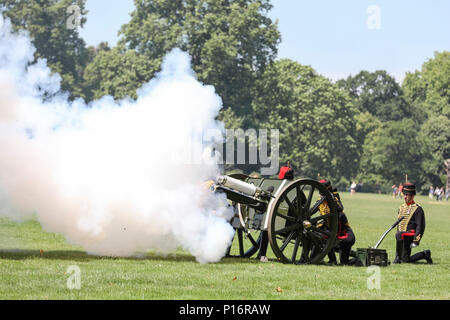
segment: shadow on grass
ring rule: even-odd
[[[180,253],[164,255],[153,253],[148,253],[133,257],[126,257],[104,256],[91,255],[84,251],[78,250],[53,250],[45,251],[21,249],[0,249],[0,259],[9,260],[45,259],[52,260],[67,260],[81,262],[86,262],[98,260],[108,260],[112,261],[116,260],[127,261],[150,261],[173,262],[189,262],[198,263],[193,256],[187,253]],[[258,260],[250,258],[238,258],[224,257],[216,264],[230,264],[253,263],[259,262]]]
[[[9,260],[45,259],[52,260],[63,260],[81,262],[86,262],[103,260],[108,261],[145,261],[168,262],[187,262],[198,263],[193,256],[188,253],[182,253],[170,254],[165,256],[154,253],[143,254],[142,256],[130,257],[122,257],[100,256],[92,255],[80,250],[53,250],[41,252],[40,250],[14,249],[0,249],[0,259]],[[264,263],[255,258],[223,257],[220,261],[212,264],[226,265],[241,264],[259,264],[264,265],[270,263],[283,264],[275,259],[269,259],[269,261]],[[319,266],[340,268],[345,267],[341,265],[329,265],[324,263]],[[413,263],[417,265],[424,265],[428,263],[421,261],[420,262]],[[359,267],[354,265],[353,266],[344,266],[346,267]],[[439,263],[433,262],[433,266]]]
[[[40,250],[14,249],[0,249],[0,259],[11,260],[19,260],[36,259],[63,260],[71,260],[83,262],[98,259],[103,258],[89,255],[86,252],[74,250],[54,250],[41,252]]]

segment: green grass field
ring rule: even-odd
[[[447,247],[450,242],[450,202],[432,200],[420,195],[416,199],[425,209],[427,226],[421,245],[412,252],[431,248],[434,265],[424,263],[392,265],[380,269],[380,289],[368,289],[367,280],[373,275],[367,267],[313,265],[303,266],[287,265],[277,262],[269,246],[269,262],[263,263],[253,259],[224,258],[218,263],[200,264],[190,255],[180,250],[166,257],[150,254],[141,258],[118,258],[90,256],[81,249],[67,244],[61,235],[46,233],[36,221],[14,223],[4,218],[0,218],[0,299],[122,299],[201,300],[206,299],[219,300],[330,299],[450,299],[450,252]],[[396,219],[396,211],[402,200],[387,195],[365,194],[351,195],[343,192],[342,198],[346,213],[357,238],[354,249],[372,246]],[[81,273],[81,288],[71,290],[66,286],[70,275],[66,271],[70,265],[79,266]],[[390,260],[395,256],[394,229],[379,247],[386,249]]]

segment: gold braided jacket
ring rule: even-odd
[[[405,232],[415,230],[414,241],[419,242],[423,234],[425,227],[425,220],[423,210],[420,205],[414,202],[410,205],[403,203],[400,207],[398,211],[398,219],[404,216],[404,219],[399,223],[397,227],[397,231],[401,232]],[[420,215],[416,217],[415,216],[416,211]]]

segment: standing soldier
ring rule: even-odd
[[[416,194],[416,189],[414,184],[410,183],[406,183],[403,189],[405,203],[401,205],[398,211],[398,219],[403,218],[403,220],[398,224],[396,236],[396,256],[393,263],[412,263],[424,259],[430,264],[432,263],[431,254],[431,250],[425,250],[417,253],[411,256],[411,249],[418,246],[423,236],[425,229],[425,216],[422,207],[413,200]]]

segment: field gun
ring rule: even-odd
[[[234,178],[230,176],[220,176],[217,178],[216,191],[221,191],[226,193],[228,199],[235,202],[240,204],[245,205],[254,209],[261,212],[266,211],[268,204],[272,197],[272,190],[263,190],[251,183],[247,183],[241,180]]]
[[[228,252],[229,256],[250,257],[259,251],[264,253],[269,242],[277,259],[283,263],[304,264],[311,264],[320,263],[330,250],[336,247],[338,223],[338,210],[332,193],[318,181],[312,179],[282,180],[274,178],[256,178],[241,174],[219,176],[212,187],[213,192],[224,192],[234,208],[235,214],[231,223],[237,234],[239,251],[237,255],[230,255],[231,246]],[[325,214],[319,210],[319,206],[329,206]]]

